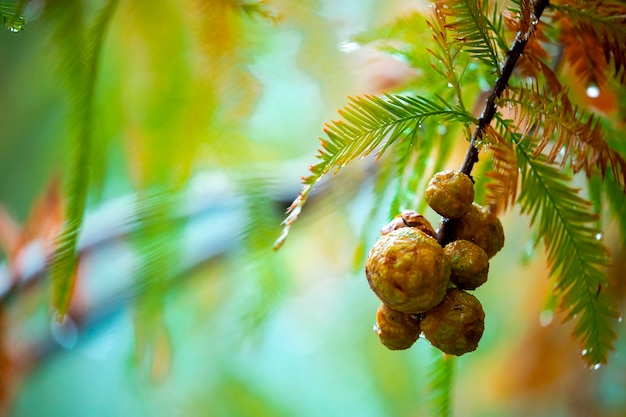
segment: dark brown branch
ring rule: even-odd
[[[469,147],[466,153],[465,158],[460,168],[460,171],[471,177],[471,172],[475,164],[479,159],[478,155],[479,153],[476,143],[482,139],[486,129],[492,122],[497,110],[496,101],[507,87],[510,78],[517,63],[543,12],[549,4],[549,0],[536,0],[534,4],[534,8],[533,12],[534,16],[533,23],[529,29],[524,33],[518,32],[515,40],[508,52],[502,67],[501,75],[496,81],[486,101],[485,106],[470,141]],[[438,240],[440,244],[445,245],[450,241],[449,228],[450,219],[443,218],[438,234]]]

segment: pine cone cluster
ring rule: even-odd
[[[479,205],[473,202],[474,194],[473,182],[468,176],[460,172],[450,170],[436,174],[428,184],[425,195],[428,205],[447,220],[449,242],[443,246],[437,240],[437,233],[425,217],[413,211],[404,211],[381,229],[381,237],[372,248],[366,261],[365,272],[370,287],[382,302],[377,314],[374,329],[383,344],[392,350],[407,349],[422,335],[434,346],[448,354],[461,355],[476,349],[484,331],[484,313],[480,301],[465,290],[473,290],[486,282],[489,269],[489,261],[504,245],[504,235],[502,226],[498,218]]]

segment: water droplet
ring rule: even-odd
[[[378,336],[381,332],[381,331],[377,323],[376,322],[373,326],[373,330]]]
[[[592,366],[592,370],[594,370],[594,371],[599,369],[601,366],[601,364],[599,363],[597,363]]]
[[[533,255],[534,251],[534,243],[529,241],[525,246],[524,251],[525,256],[530,257]]]
[[[539,19],[537,17],[534,13],[531,13],[530,19],[533,26],[535,26],[539,23]]]
[[[453,84],[451,83],[447,83],[447,87],[450,88],[454,87],[453,86]]]
[[[622,316],[619,316],[617,321],[620,323],[622,323],[623,320]]]
[[[351,41],[344,41],[339,43],[338,47],[340,51],[347,53],[353,52],[359,49],[360,49],[361,45],[357,42]]]
[[[600,240],[602,239],[603,235],[600,231],[599,234],[598,232],[595,236],[595,239],[599,241]]]
[[[24,27],[25,23],[26,22],[24,18],[20,16],[21,17],[13,17],[5,18],[5,27],[10,31],[14,33],[21,31]]]
[[[547,327],[553,320],[554,314],[553,310],[548,309],[543,311],[542,311],[539,318],[540,323],[542,327]]]
[[[587,349],[583,349],[581,353],[583,355],[581,356],[586,356],[588,354],[588,350]]]
[[[54,319],[50,322],[50,333],[55,342],[64,349],[70,350],[74,348],[78,342],[79,334],[78,328],[74,321],[67,315],[63,317],[61,322]]]
[[[586,95],[591,98],[595,98],[599,97],[600,94],[600,90],[599,89],[596,85],[592,84],[586,88]]]

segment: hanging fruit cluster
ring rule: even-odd
[[[443,238],[443,226],[436,232],[425,217],[413,211],[405,211],[382,228],[380,238],[371,249],[365,265],[365,272],[370,287],[382,302],[378,310],[374,329],[385,346],[393,350],[407,349],[423,334],[430,343],[447,354],[459,355],[476,350],[484,330],[484,312],[478,299],[466,291],[475,289],[487,281],[490,260],[504,245],[504,235],[502,226],[498,218],[479,205],[473,202],[474,194],[473,182],[468,176],[458,171],[449,170],[436,174],[428,184],[425,195],[428,205],[445,219],[447,229]]]

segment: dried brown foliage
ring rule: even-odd
[[[523,136],[537,142],[537,146],[534,155],[545,153],[547,158],[546,162],[551,164],[556,162],[563,166],[569,161],[574,172],[584,171],[589,177],[597,168],[604,175],[609,166],[616,180],[624,187],[626,186],[626,160],[605,141],[602,127],[593,115],[589,115],[571,102],[566,88],[561,89],[555,96],[548,87],[541,88],[536,83],[524,87],[508,89],[503,95],[503,103],[512,106],[515,115],[517,127]]]
[[[517,196],[518,181],[519,175],[517,156],[512,145],[505,140],[493,127],[489,126],[485,132],[485,138],[488,144],[492,159],[492,169],[486,175],[490,180],[486,186],[485,206],[496,215],[507,210],[508,207],[513,205]]]
[[[613,74],[622,85],[626,84],[626,2],[615,0],[604,1],[596,0],[589,1],[577,0],[558,0],[553,2],[552,6],[556,11],[553,21],[558,29],[558,40],[563,47],[565,59],[575,70],[581,81],[587,85],[594,83],[599,86],[604,85],[610,73],[609,68],[613,67]]]

